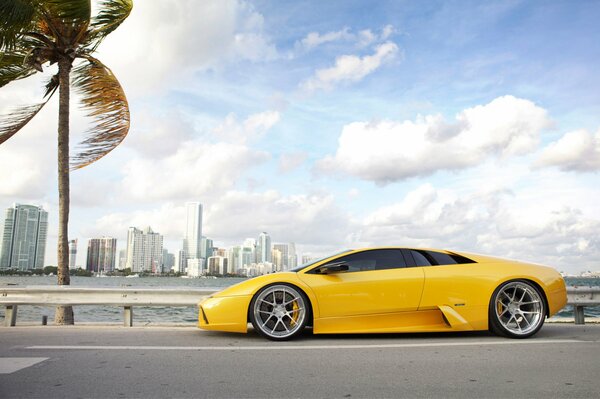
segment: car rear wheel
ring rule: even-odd
[[[284,340],[288,340],[300,334],[304,329],[308,321],[309,309],[309,302],[304,293],[300,290],[289,285],[278,284],[265,287],[254,296],[250,305],[250,320],[255,330],[268,339],[280,341]]]
[[[542,295],[537,287],[530,282],[523,280],[515,280],[504,283],[495,290],[490,303],[489,313],[491,330],[496,334],[514,338],[526,338],[532,336],[540,330],[544,322],[546,313],[546,306]]]

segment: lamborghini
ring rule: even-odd
[[[246,333],[249,322],[260,335],[272,340],[288,340],[301,334],[306,327],[312,327],[313,334],[432,332],[489,330],[496,334],[513,338],[527,338],[541,330],[545,318],[557,313],[567,302],[565,282],[555,269],[539,265],[469,253],[430,249],[394,248],[387,247],[349,250],[300,266],[290,271],[262,275],[231,286],[199,302],[199,329]]]

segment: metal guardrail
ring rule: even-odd
[[[20,288],[0,288],[0,305],[5,305],[5,326],[16,326],[17,310],[19,305],[99,305],[124,307],[124,326],[132,326],[133,306],[195,306],[205,297],[211,295],[221,289],[213,288],[190,289],[140,288],[85,288],[65,286],[32,286]],[[589,306],[600,306],[600,287],[567,287],[568,304],[574,307],[575,324],[585,324],[584,307]]]
[[[145,288],[87,288],[64,286],[30,286],[21,288],[0,288],[0,305],[5,305],[5,326],[16,326],[17,310],[19,305],[92,305],[115,306],[124,307],[124,326],[133,326],[133,306],[196,306],[205,297],[217,292],[219,288],[185,289]]]
[[[600,286],[598,287],[567,287],[567,296],[568,300],[567,304],[574,306],[574,312],[575,324],[585,324],[584,307],[589,306],[600,306]]]

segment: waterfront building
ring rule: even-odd
[[[186,255],[184,250],[179,250],[176,255],[175,258],[175,263],[174,270],[175,272],[184,273],[186,272]]]
[[[272,260],[276,271],[280,271],[283,270],[283,261],[282,256],[283,256],[282,252],[278,249],[274,247],[272,251]]]
[[[280,244],[273,244],[273,250],[277,250],[281,252],[281,264],[278,270],[289,270],[297,266],[297,258],[295,246],[295,243],[284,243]],[[277,264],[274,259],[273,263]]]
[[[224,257],[220,256],[211,256],[208,260],[208,275],[224,275],[230,272],[227,269],[228,263],[228,259]]]
[[[272,262],[271,249],[271,239],[267,232],[262,232],[259,236],[256,243],[256,262],[259,263]]]
[[[6,209],[5,213],[4,222],[1,230],[2,234],[2,240],[0,243],[0,269],[15,269],[22,270],[43,269],[44,263],[48,224],[48,213],[40,206],[20,204],[14,204],[13,207]]]
[[[246,238],[242,246],[242,247],[246,249],[244,250],[247,254],[249,251],[252,255],[250,261],[244,263],[248,264],[252,263],[256,263],[256,246],[257,244],[256,239],[252,238]]]
[[[206,259],[212,256],[213,254],[213,240],[204,236],[203,235],[201,239],[200,254],[200,258],[202,258]]]
[[[242,246],[233,246],[228,252],[228,265],[231,273],[238,273],[238,270],[242,269],[243,265],[242,260]]]
[[[69,240],[69,269],[75,269],[77,268],[76,263],[77,249],[77,245],[78,239],[73,239],[75,240]]]
[[[121,270],[123,270],[126,268],[127,254],[127,250],[125,249],[123,249],[119,251],[119,267],[117,267]]]
[[[303,254],[302,257],[302,264],[306,264],[313,261],[317,259],[317,258],[309,254]]]
[[[186,202],[186,212],[187,216],[186,221],[186,228],[183,243],[183,249],[185,252],[185,260],[192,259],[202,258],[201,254],[202,248],[201,241],[202,243],[202,205],[198,202]]]
[[[294,268],[298,266],[298,256],[296,252],[296,250],[295,243],[288,243],[288,250],[287,263],[287,267],[283,269],[285,270],[289,270]]]
[[[104,237],[102,238],[94,238],[89,240],[88,243],[86,270],[96,273],[111,272],[115,270],[115,263],[117,243],[117,238]]]
[[[167,249],[163,249],[163,263],[162,272],[165,273],[170,271],[174,269],[175,261],[175,255],[171,253],[169,253]]]
[[[187,275],[191,277],[198,277],[204,274],[205,274],[204,267],[204,259],[200,258],[195,258],[193,259],[188,259],[187,262]]]
[[[132,272],[136,273],[143,272],[159,273],[161,271],[163,250],[163,236],[156,232],[154,232],[149,226],[143,231],[134,227],[129,227],[127,242],[127,253],[126,268],[130,268]]]
[[[223,248],[213,248],[213,256],[218,256],[227,257],[227,250]]]

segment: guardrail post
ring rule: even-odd
[[[586,324],[585,323],[584,308],[585,307],[581,306],[574,305],[575,324],[580,325]]]
[[[124,306],[124,326],[127,327],[132,327],[133,323],[132,322],[133,313],[132,306]]]
[[[18,308],[17,305],[6,305],[5,312],[5,326],[7,327],[11,327],[16,325],[17,311]]]

